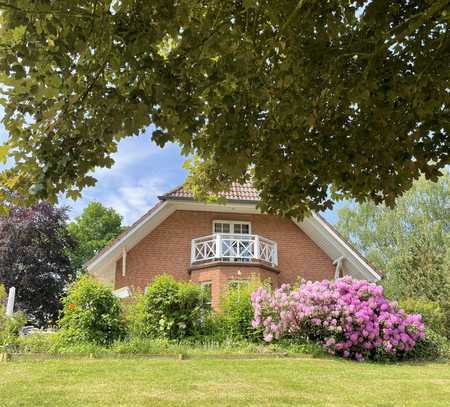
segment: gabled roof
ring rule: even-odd
[[[255,189],[251,183],[240,184],[235,182],[233,182],[229,190],[218,194],[220,196],[224,198],[229,201],[242,202],[249,202],[254,203],[260,200],[258,191]],[[158,197],[161,201],[170,200],[194,200],[193,193],[187,189],[182,185],[163,195]]]
[[[233,183],[229,191],[219,194],[226,199],[226,203],[203,203],[195,200],[192,193],[182,186],[178,187],[171,191],[159,197],[160,201],[151,209],[85,264],[88,272],[97,275],[101,274],[122,256],[123,252],[129,250],[176,210],[206,211],[240,213],[260,213],[256,206],[259,200],[259,193],[250,183],[242,184]],[[374,282],[381,278],[381,274],[341,235],[321,216],[314,213],[302,220],[292,219],[294,223],[308,235],[333,261],[340,257],[345,258],[347,271],[357,278],[363,278]]]

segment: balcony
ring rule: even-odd
[[[219,261],[230,262],[255,263],[263,263],[276,268],[278,264],[277,247],[276,243],[268,239],[258,235],[223,233],[216,233],[211,235],[198,238],[192,240],[191,253],[191,265],[196,265]]]

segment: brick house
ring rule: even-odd
[[[143,291],[156,275],[167,273],[180,280],[190,280],[203,286],[211,293],[212,306],[216,308],[222,291],[231,284],[238,284],[252,277],[271,282],[274,288],[283,283],[294,283],[300,279],[315,280],[329,279],[348,274],[356,278],[377,281],[380,277],[376,270],[320,216],[315,214],[301,221],[263,214],[257,209],[258,193],[250,184],[233,184],[231,190],[223,194],[226,203],[206,203],[195,201],[191,193],[181,186],[159,197],[159,202],[108,246],[86,263],[87,271],[97,279],[114,287],[116,295],[126,299],[134,290]]]

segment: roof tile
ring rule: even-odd
[[[257,190],[255,189],[251,183],[240,184],[235,182],[233,182],[229,190],[218,194],[220,196],[225,198],[230,201],[239,201],[256,202],[260,200],[259,194]],[[173,199],[178,200],[193,200],[194,198],[193,194],[182,185],[167,193],[159,197],[162,200],[169,200]]]

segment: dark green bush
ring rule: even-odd
[[[202,305],[204,302],[204,295],[200,286],[189,282],[182,282],[176,281],[173,277],[166,275],[162,275],[155,278],[148,287],[145,294],[137,298],[134,305],[131,306],[128,311],[128,318],[130,331],[130,336],[175,339],[179,339],[197,335],[201,333],[202,325],[202,321],[205,317]]]
[[[441,308],[445,317],[443,331],[443,335],[447,337],[450,341],[450,297],[446,299],[441,300],[440,305]]]
[[[386,353],[382,348],[378,348],[375,353],[374,358],[375,361],[388,362],[396,362],[408,360],[419,361],[448,360],[450,357],[450,345],[448,340],[443,336],[435,332],[429,328],[425,328],[425,337],[417,342],[414,348],[408,352],[400,355]]]
[[[260,330],[256,330],[252,327],[251,323],[254,313],[251,301],[251,296],[255,289],[262,284],[258,281],[253,279],[234,286],[229,286],[221,300],[219,313],[215,318],[216,329],[220,337],[226,338],[243,339],[248,339],[253,340],[261,338],[261,334]]]
[[[399,301],[400,308],[404,309],[407,313],[412,314],[417,313],[421,315],[422,319],[426,326],[431,329],[435,332],[445,336],[446,334],[446,321],[447,317],[442,307],[439,302],[435,302],[424,299],[418,298],[410,298]]]
[[[115,340],[124,336],[125,332],[125,327],[121,307],[119,301],[112,293],[110,289],[98,283],[88,276],[81,276],[77,281],[70,286],[67,296],[63,300],[63,309],[59,324],[61,328],[61,335],[62,339],[70,343],[79,342],[90,342],[98,344],[109,344]]]
[[[409,359],[418,360],[427,360],[450,359],[450,344],[447,338],[435,332],[431,329],[427,328],[425,334],[425,338],[416,343],[416,346],[405,356]]]

